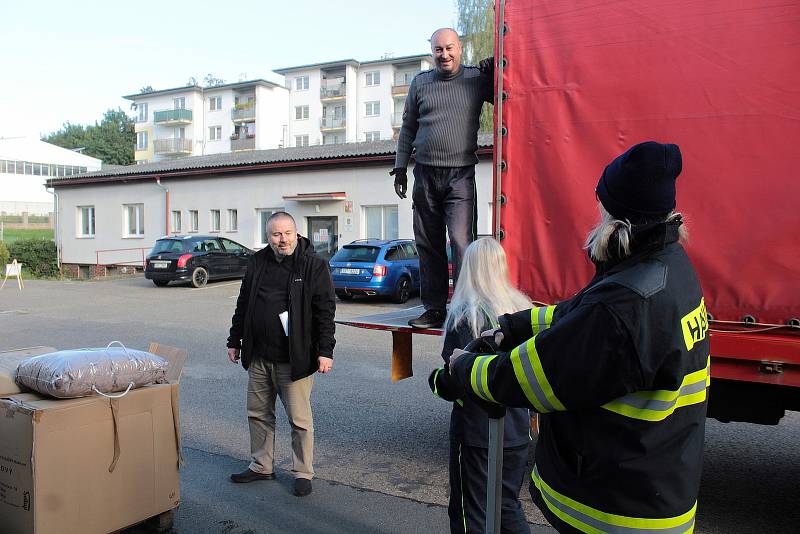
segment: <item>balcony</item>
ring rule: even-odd
[[[398,129],[402,126],[403,118],[403,113],[401,112],[395,112],[392,116],[392,127],[396,129]]]
[[[336,79],[336,81],[327,81],[323,80],[320,92],[320,99],[324,101],[342,99],[346,97],[346,85],[343,79]]]
[[[173,109],[154,112],[154,120],[155,124],[170,125],[190,124],[192,121],[192,109]]]
[[[404,97],[408,94],[409,86],[408,82],[403,81],[399,84],[397,79],[391,89],[393,97]]]
[[[235,105],[231,112],[231,117],[234,123],[244,121],[253,121],[256,117],[256,108],[254,102],[247,102],[249,103]]]
[[[154,150],[155,154],[164,155],[188,155],[192,153],[192,140],[187,138],[169,138],[165,139],[158,139],[154,140]]]
[[[231,151],[254,150],[256,146],[255,145],[255,135],[249,135],[240,138],[240,137],[235,135],[231,137]]]
[[[323,117],[320,122],[320,130],[325,131],[341,130],[346,128],[346,117]]]

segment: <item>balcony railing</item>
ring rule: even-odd
[[[255,150],[255,136],[248,136],[240,138],[234,136],[231,139],[231,151],[248,150]]]
[[[392,88],[392,96],[400,96],[407,95],[409,88],[409,84],[403,82],[403,84],[395,83]]]
[[[154,122],[164,124],[184,124],[192,122],[192,109],[172,109],[170,110],[154,111]]]
[[[325,130],[340,129],[344,129],[346,126],[346,118],[342,117],[323,117],[320,122],[320,129]]]
[[[403,113],[401,112],[395,112],[392,116],[392,124],[393,128],[399,128],[402,126],[403,118]]]
[[[256,118],[256,109],[254,103],[247,103],[249,104],[237,105],[231,110],[231,117],[234,122],[246,120],[252,120]]]
[[[346,85],[342,80],[341,82],[329,83],[323,83],[320,90],[320,99],[330,99],[341,98],[346,96]]]
[[[154,152],[157,154],[191,154],[192,150],[192,140],[187,138],[168,138],[166,139],[158,139],[154,140]]]

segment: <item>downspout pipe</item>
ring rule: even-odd
[[[59,217],[60,205],[58,193],[52,188],[45,187],[46,191],[54,196],[54,211],[53,215],[54,219],[54,238],[57,251],[57,261],[59,272],[61,272],[62,266],[62,246],[60,232],[60,219]]]
[[[160,188],[165,192],[165,228],[166,230],[165,235],[168,236],[170,235],[170,194],[169,189],[161,184],[161,177],[157,175],[156,180],[156,185]]]

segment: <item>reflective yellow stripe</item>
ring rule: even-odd
[[[479,356],[474,360],[470,376],[470,381],[472,389],[478,397],[486,401],[497,403],[490,391],[488,385],[488,368],[489,364],[497,355],[487,355],[485,356]]]
[[[639,518],[607,513],[574,500],[554,490],[542,479],[538,471],[538,466],[534,465],[531,476],[535,485],[539,490],[548,509],[562,520],[580,531],[593,534],[627,534],[640,533],[644,531],[655,534],[683,534],[693,532],[697,503],[688,511],[678,516],[666,518]]]
[[[710,356],[705,368],[691,373],[685,376],[679,388],[674,391],[666,390],[644,391],[637,392],[621,397],[602,406],[605,409],[630,418],[648,421],[660,421],[665,419],[677,409],[686,406],[704,402],[707,397],[707,388],[710,383]]]
[[[440,368],[435,371],[434,380],[433,378],[434,392],[433,390],[434,395],[440,398],[442,398],[441,397],[438,392],[438,385],[437,383],[440,373],[444,371],[444,368]]]
[[[554,311],[555,311],[556,305],[550,305],[552,306],[538,307],[533,307],[530,312],[531,316],[532,335],[534,336],[546,329],[550,327]]]
[[[536,347],[535,336],[513,350],[510,356],[517,380],[530,403],[538,412],[545,413],[560,410],[565,410],[564,406],[555,395],[541,364]]]

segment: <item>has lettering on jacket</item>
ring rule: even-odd
[[[708,331],[708,321],[704,298],[701,298],[699,306],[690,312],[681,319],[681,324],[683,335],[687,350],[691,350],[695,344],[705,339]]]

